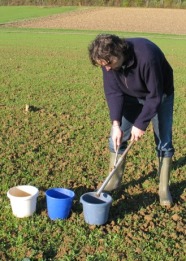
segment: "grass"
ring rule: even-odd
[[[27,19],[29,19],[47,16],[49,15],[60,14],[65,12],[74,11],[81,8],[73,6],[71,6],[63,7],[54,7],[38,6],[40,7],[32,6],[0,6],[0,24],[10,22]]]
[[[152,34],[144,35],[158,44],[163,50],[174,69],[175,78],[174,141],[176,151],[173,161],[173,169],[171,179],[171,190],[175,205],[169,209],[164,209],[159,206],[157,193],[158,187],[156,159],[151,125],[142,140],[133,146],[129,154],[122,189],[112,193],[113,202],[109,215],[109,221],[103,226],[90,226],[85,223],[82,211],[82,206],[79,202],[80,196],[85,193],[96,189],[98,184],[103,181],[107,174],[109,152],[107,146],[110,125],[107,107],[102,88],[102,75],[100,70],[91,66],[88,58],[87,47],[90,42],[99,32],[64,30],[53,30],[0,28],[0,95],[1,99],[0,104],[0,179],[1,183],[0,212],[0,260],[22,260],[26,257],[32,260],[61,260],[112,261],[125,260],[129,261],[138,260],[180,260],[185,260],[185,209],[186,205],[185,176],[186,171],[185,148],[185,128],[184,121],[186,108],[185,103],[186,67],[186,37]],[[14,217],[6,194],[9,188],[20,184],[30,184],[38,187],[40,192],[36,212],[32,217],[21,219]],[[66,187],[75,191],[76,195],[70,216],[67,220],[50,221],[47,214],[45,192],[49,187]],[[30,112],[25,112],[26,103],[33,107]],[[141,35],[130,33],[120,35],[131,37]]]

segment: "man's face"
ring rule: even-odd
[[[106,62],[108,61],[102,59],[98,61],[97,62],[98,65],[105,67],[105,68],[107,71],[112,70],[119,70],[121,67],[124,61],[124,59],[122,55],[120,58],[115,57],[111,57],[110,62]]]

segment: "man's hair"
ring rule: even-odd
[[[127,58],[129,53],[128,54],[129,47],[125,39],[122,39],[115,35],[107,34],[99,34],[95,39],[89,46],[88,49],[89,53],[89,57],[92,63],[92,64],[96,66],[98,61],[100,60],[104,60],[108,63],[112,62],[110,58],[115,57],[120,58],[122,54],[124,57],[124,61]]]

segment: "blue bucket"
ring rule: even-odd
[[[97,197],[96,192],[90,192],[82,195],[80,199],[80,203],[82,203],[83,207],[83,211],[85,222],[91,225],[102,225],[106,223],[108,219],[110,207],[112,202],[112,198],[109,194],[105,193],[101,193],[99,197]]]
[[[75,196],[75,193],[71,190],[63,188],[51,188],[46,191],[46,197],[48,216],[53,220],[60,219],[64,219],[68,218],[69,215],[71,210],[73,200]]]

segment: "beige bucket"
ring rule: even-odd
[[[36,187],[28,185],[21,185],[9,189],[9,190],[7,193],[7,195],[10,200],[12,211],[15,216],[19,218],[22,218],[30,216],[36,211],[37,198],[39,193],[38,189]]]

